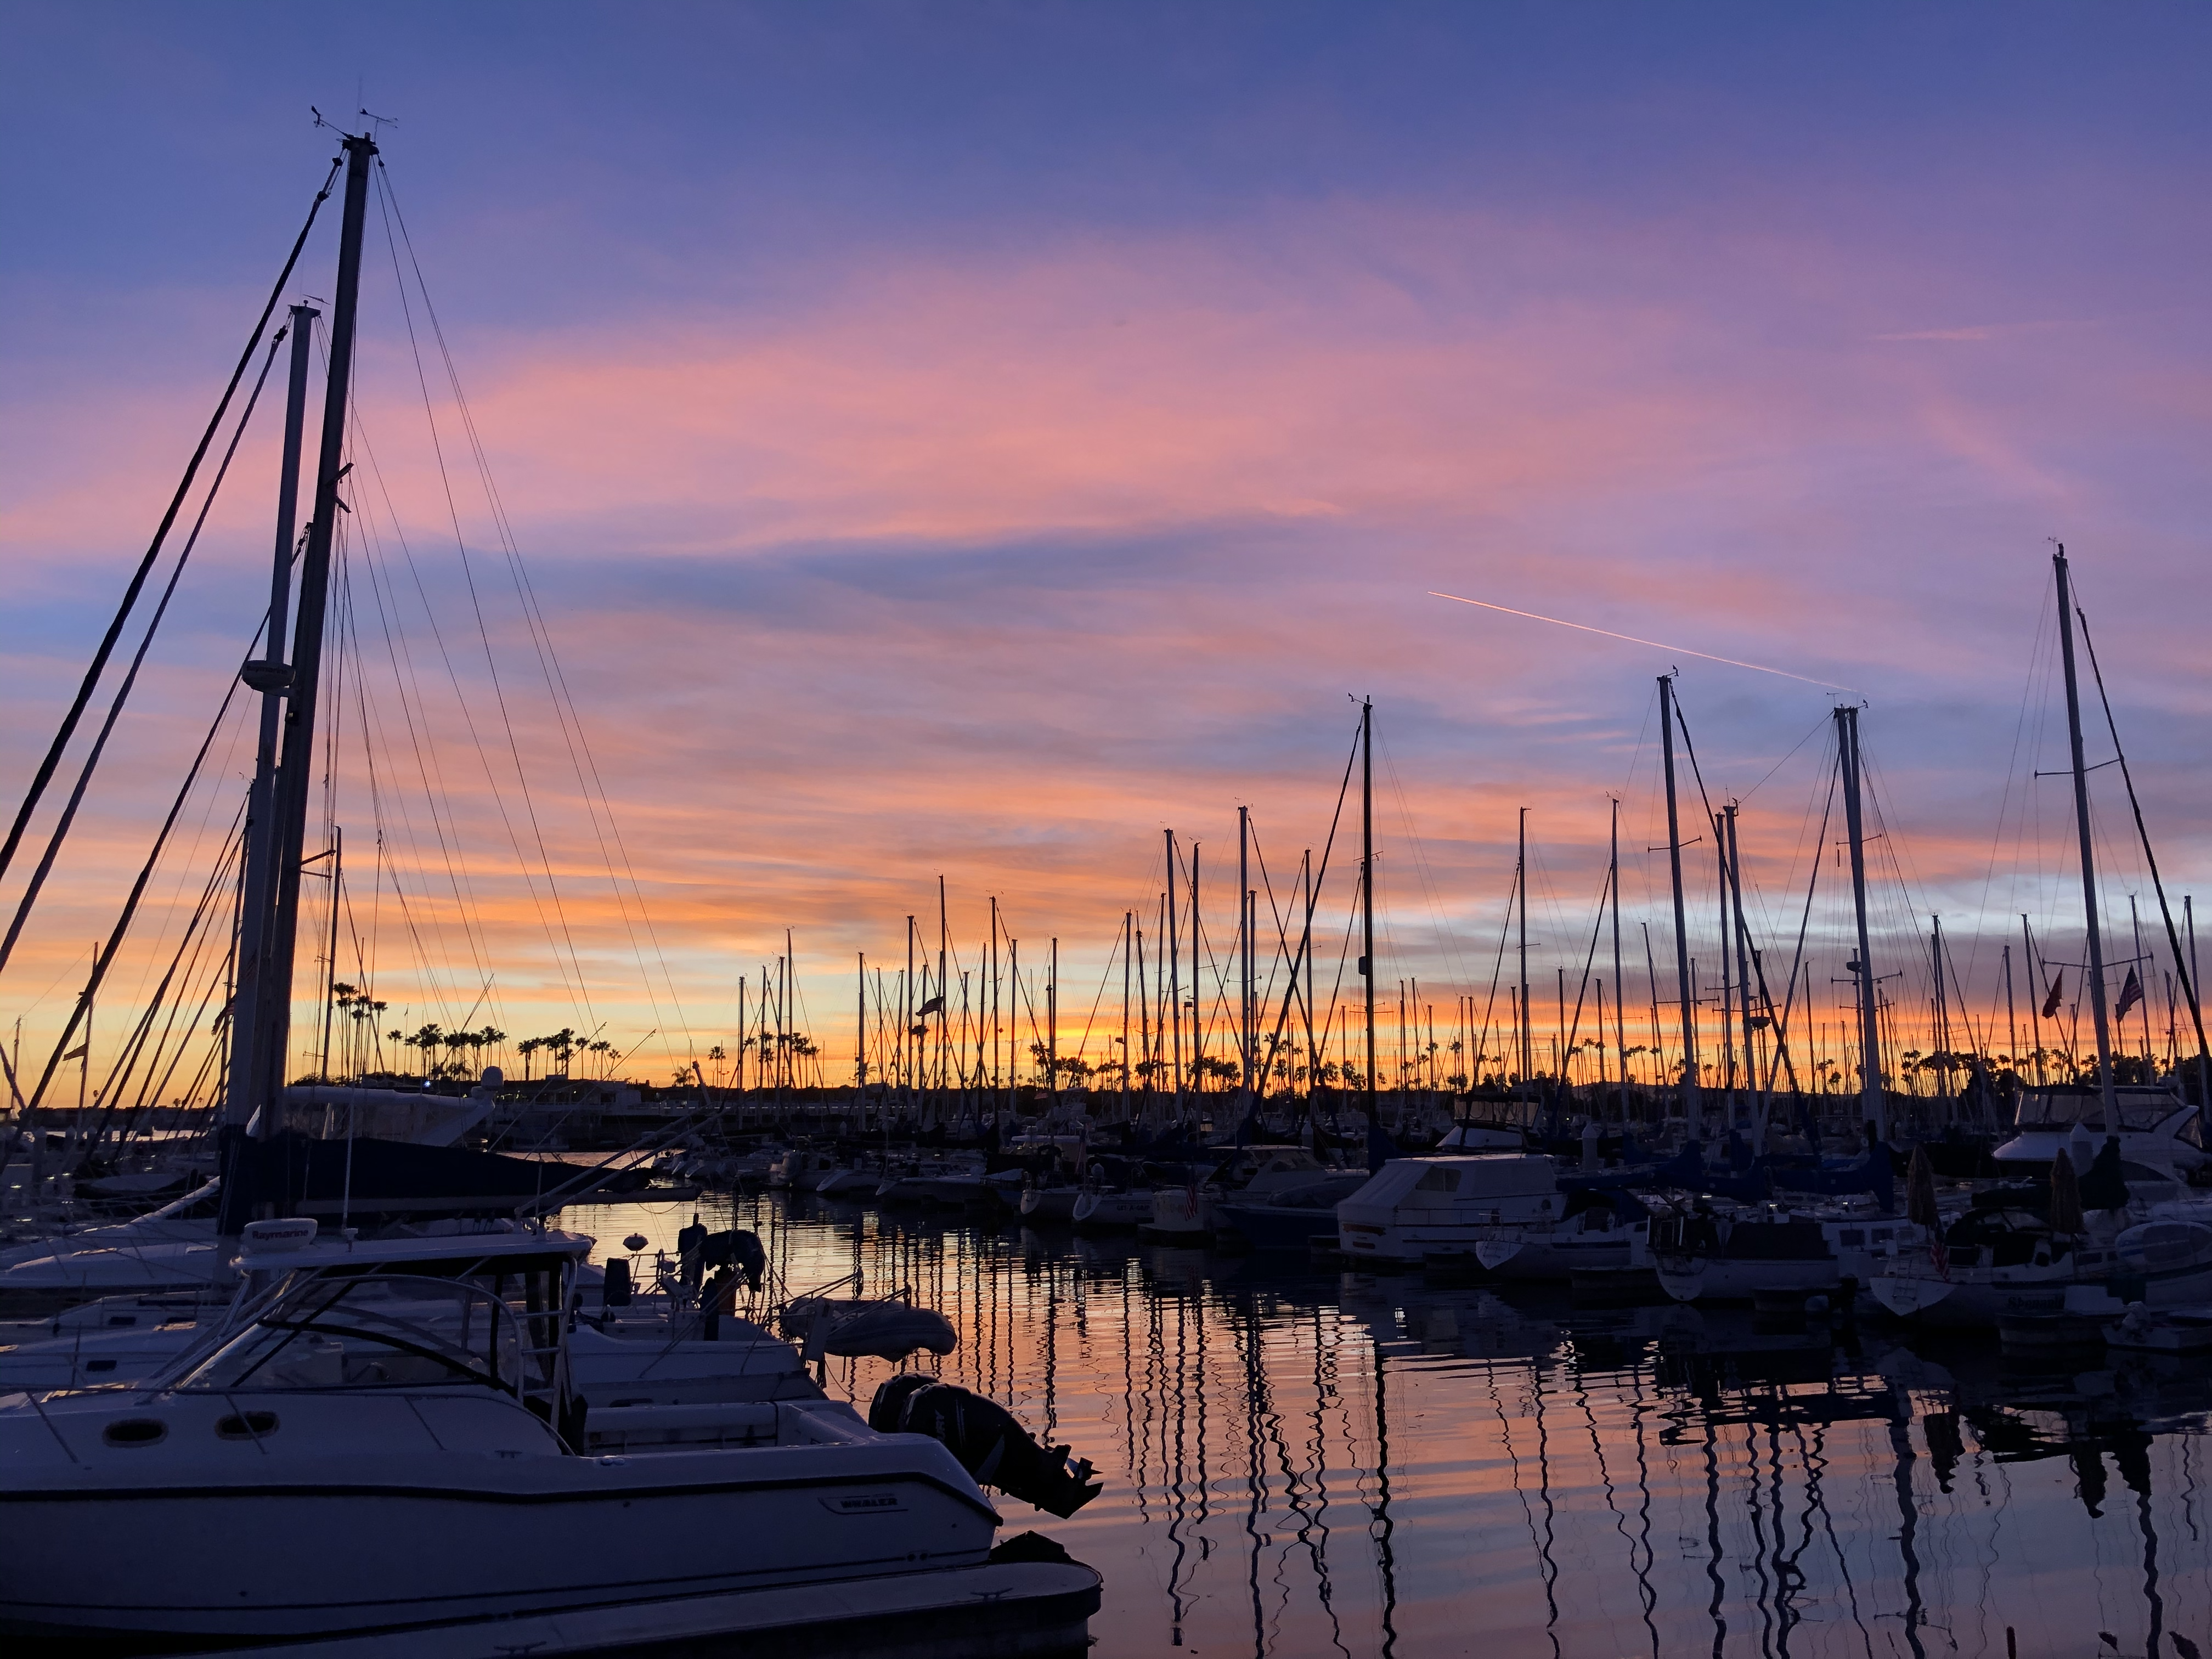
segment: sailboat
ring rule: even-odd
[[[2053,558],[2087,951],[2087,975],[2097,1049],[2097,1073],[2090,1084],[2032,1090],[2024,1093],[2015,1135],[1992,1155],[2002,1168],[2049,1178],[2050,1200],[2041,1209],[2003,1188],[1981,1195],[1923,1256],[1895,1258],[1869,1284],[1875,1296],[1890,1312],[1925,1323],[1981,1327],[2118,1311],[2125,1303],[2172,1308],[2212,1298],[2212,1204],[2191,1198],[2182,1182],[2207,1160],[2194,1139],[2196,1113],[2171,1090],[2122,1089],[2116,1079],[2106,992],[2074,640],[2075,615],[2068,562],[2062,547]]]
[[[303,832],[331,543],[344,445],[366,204],[377,147],[369,135],[343,136],[343,215],[313,516],[303,546],[291,664],[274,660],[290,565],[289,523],[279,535],[270,657],[245,672],[265,700],[245,869],[217,1234],[240,1287],[228,1317],[138,1384],[0,1401],[0,1632],[74,1653],[94,1643],[142,1652],[335,1637],[469,1632],[507,1651],[531,1651],[589,1628],[635,1646],[700,1639],[871,1654],[1048,1635],[1077,1649],[1098,1599],[1098,1576],[1048,1546],[994,1559],[998,1514],[972,1473],[1065,1515],[1097,1492],[1082,1466],[1003,1425],[983,1437],[878,1431],[843,1403],[813,1396],[593,1402],[580,1375],[598,1348],[581,1327],[579,1262],[592,1241],[526,1224],[374,1238],[299,1213],[298,1150],[280,1123]],[[1012,1420],[972,1395],[924,1413],[922,1387],[894,1425]]]

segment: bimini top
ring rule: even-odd
[[[506,1225],[493,1231],[447,1232],[359,1240],[341,1232],[322,1233],[310,1217],[248,1224],[242,1242],[239,1267],[249,1273],[278,1273],[332,1269],[402,1271],[431,1263],[492,1261],[561,1256],[580,1260],[588,1255],[596,1241],[589,1236],[551,1231],[541,1232]]]

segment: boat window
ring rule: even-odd
[[[532,1380],[522,1377],[522,1332],[512,1309],[480,1288],[460,1282],[393,1276],[368,1276],[343,1279],[308,1279],[282,1296],[250,1326],[191,1371],[178,1386],[206,1391],[440,1387],[458,1384],[487,1385],[511,1392]]]
[[[1894,1240],[1894,1229],[1875,1229],[1873,1233],[1873,1239],[1877,1243]]]
[[[2070,1129],[2078,1121],[2094,1133],[2102,1132],[2104,1111],[2100,1091],[2086,1088],[2079,1089],[2030,1091],[2021,1097],[2014,1124],[2018,1129]],[[2119,1125],[2125,1131],[2151,1132],[2185,1107],[2176,1097],[2163,1091],[2119,1091],[2116,1097]],[[2193,1115],[2179,1131],[2191,1139],[2196,1125]]]
[[[1844,1230],[1840,1234],[1840,1243],[1846,1247],[1863,1247],[1866,1243],[1866,1234],[1864,1229]]]
[[[1428,1191],[1456,1192],[1460,1183],[1459,1172],[1443,1168],[1432,1168],[1425,1173],[1417,1184],[1417,1190]]]

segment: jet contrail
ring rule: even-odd
[[[1850,690],[1854,689],[1774,668],[1723,657],[1514,609],[1477,599],[1431,590],[1428,595],[1622,641],[1640,644],[1673,653],[1685,654],[1730,665],[1774,674],[1832,690]]]

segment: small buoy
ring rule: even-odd
[[[641,1234],[632,1233],[623,1241],[625,1249],[634,1254],[643,1251],[647,1247],[649,1241]]]

